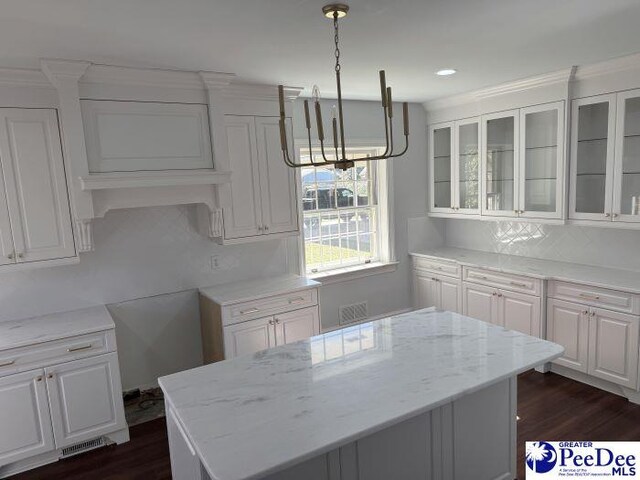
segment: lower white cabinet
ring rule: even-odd
[[[120,443],[128,441],[129,435],[125,419],[113,321],[104,307],[95,307],[87,309],[18,321],[0,323],[0,455],[0,479],[54,461],[64,456],[66,447],[73,447],[75,454],[93,447],[82,442],[97,440],[95,446],[102,445],[101,439]],[[96,330],[91,335],[81,332]],[[33,344],[25,343],[33,337]],[[12,342],[1,341],[11,337]],[[15,333],[19,325],[19,335]]]
[[[53,450],[55,448],[51,424],[46,384],[44,380],[44,369],[36,370],[0,378],[0,433],[0,477],[2,473],[2,466]]]
[[[555,299],[548,299],[548,325],[549,340],[565,346],[565,354],[553,362],[557,364],[631,389],[638,389],[638,354],[640,317],[637,316]]]
[[[473,284],[469,282],[463,282],[463,314],[467,316],[488,322],[515,331],[542,338],[544,333],[541,303],[541,297],[480,285]]]
[[[305,339],[320,333],[320,320],[318,302],[318,282],[295,276],[283,276],[283,277],[267,278],[200,289],[200,308],[204,363],[209,363],[256,352],[277,346]]]
[[[112,432],[126,427],[117,354],[110,353],[105,355],[79,360],[45,369],[54,436],[57,448],[62,448]]]
[[[414,308],[420,308],[435,307],[439,309],[455,312],[460,312],[461,306],[460,280],[443,275],[433,274],[416,270],[414,273]]]

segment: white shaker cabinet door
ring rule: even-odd
[[[72,231],[67,188],[56,113],[53,109],[8,109],[0,109],[0,157],[5,182],[8,207],[17,259],[17,263],[71,257],[76,255]]]
[[[459,313],[461,310],[461,298],[460,285],[458,281],[453,279],[449,279],[446,277],[442,276],[438,277],[439,303],[438,308],[448,311]]]
[[[228,204],[223,207],[224,227],[224,235],[226,239],[230,239],[257,236],[262,233],[262,219],[260,191],[260,180],[257,155],[255,123],[253,116],[240,116],[226,115],[225,120],[225,125],[230,166],[232,173],[232,179],[230,184],[220,185],[221,195],[226,198]]]
[[[516,331],[537,337],[542,337],[541,326],[541,300],[539,297],[500,290],[499,294],[499,298],[501,321],[500,323],[507,329]]]
[[[15,375],[11,375],[0,379],[0,466],[4,465],[53,450],[54,443],[43,370],[37,370]]]
[[[74,361],[45,369],[49,394],[56,447],[61,448],[127,427],[125,421],[119,368],[116,352],[105,355]]]
[[[12,233],[5,188],[1,173],[2,162],[2,158],[0,158],[0,265],[3,265],[15,263],[15,257]]]
[[[224,341],[225,359],[231,358],[242,355],[253,353],[270,348],[276,345],[274,322],[273,317],[269,316],[224,327]]]
[[[547,309],[547,339],[563,346],[565,350],[563,356],[552,362],[585,373],[587,373],[589,329],[589,312],[586,306],[549,298]]]
[[[437,281],[432,275],[424,274],[420,272],[414,271],[414,308],[418,309],[431,307],[435,307],[439,308]]]
[[[495,324],[499,324],[498,305],[496,293],[494,288],[471,284],[465,282],[463,285],[463,314],[470,317],[487,322]]]
[[[589,358],[588,373],[592,375],[635,390],[638,383],[638,340],[640,319],[636,316],[614,312],[602,309],[592,309],[591,321],[589,331]]]
[[[264,232],[268,234],[287,232],[293,232],[298,230],[298,218],[295,171],[284,163],[282,150],[278,117],[256,117],[257,146],[260,169],[260,186],[262,202],[262,220]],[[291,122],[288,118],[286,123],[289,140],[293,137]],[[289,152],[292,157],[295,153],[293,145],[289,144]]]
[[[276,344],[281,345],[290,343],[309,338],[319,333],[319,318],[317,306],[307,308],[298,310],[277,315],[274,317],[276,329]]]

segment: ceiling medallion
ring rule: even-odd
[[[335,51],[335,72],[337,88],[337,116],[334,107],[332,118],[333,152],[329,149],[329,157],[325,151],[323,123],[318,88],[314,85],[313,94],[318,137],[322,156],[322,160],[314,160],[310,154],[310,163],[299,164],[292,161],[288,146],[285,119],[284,89],[282,85],[278,85],[280,112],[280,125],[281,145],[284,161],[289,167],[296,168],[313,166],[332,165],[343,170],[353,167],[354,162],[386,159],[398,157],[404,155],[408,148],[409,125],[408,102],[403,102],[403,118],[405,145],[401,152],[394,154],[392,92],[391,87],[387,87],[384,69],[379,72],[381,93],[381,99],[384,119],[386,148],[382,155],[347,159],[346,151],[343,110],[340,74],[341,69],[340,58],[338,20],[345,17],[350,9],[347,4],[331,4],[323,7],[323,13],[328,18],[333,19]],[[308,100],[304,100],[305,123],[308,135],[309,148],[311,152],[311,123]]]

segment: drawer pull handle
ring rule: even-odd
[[[580,293],[579,296],[583,298],[594,300],[600,300],[600,296],[596,295],[593,295],[584,293]]]
[[[67,349],[67,352],[70,353],[86,350],[90,349],[92,348],[92,344],[87,344],[89,345],[86,345],[78,347],[71,347]]]
[[[0,363],[0,367],[4,367],[13,365],[15,362],[15,360],[10,360],[12,361],[3,362],[5,363]]]
[[[288,298],[288,303],[291,304],[296,304],[301,303],[305,301],[305,298],[303,297],[295,297],[297,298],[289,299]]]
[[[259,309],[254,307],[246,310],[241,310],[240,313],[242,315],[254,313],[256,313],[260,311]]]
[[[520,287],[525,288],[527,287],[527,284],[524,283],[511,281],[510,283],[511,285]]]
[[[470,273],[472,274],[468,275],[472,278],[477,278],[483,280],[487,280],[487,276]]]

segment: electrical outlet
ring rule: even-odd
[[[221,267],[221,256],[219,255],[212,255],[210,258],[211,269],[212,271],[219,270]]]

